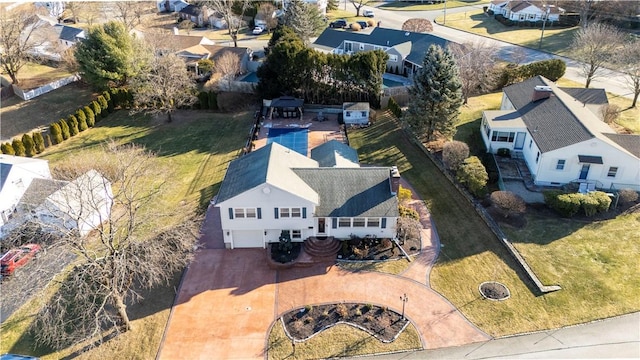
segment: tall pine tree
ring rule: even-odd
[[[455,62],[450,52],[437,45],[431,45],[425,55],[421,69],[415,72],[413,77],[414,85],[409,88],[410,102],[404,118],[416,133],[425,137],[426,141],[434,140],[439,135],[450,139],[455,133],[455,124],[459,113],[459,109],[463,102],[461,90],[461,83]]]
[[[282,25],[290,27],[302,39],[305,44],[308,44],[310,38],[318,35],[319,33],[326,25],[316,5],[307,3],[301,0],[293,0],[289,2],[282,20]]]

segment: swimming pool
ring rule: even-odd
[[[404,83],[397,81],[385,78],[383,78],[383,88],[387,88],[404,86]]]
[[[308,148],[308,129],[304,128],[270,128],[268,134],[267,144],[274,142],[286,147],[306,156]]]
[[[258,83],[259,81],[258,77],[256,72],[250,72],[241,79],[238,81],[254,83]]]

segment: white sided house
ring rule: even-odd
[[[46,160],[8,155],[3,155],[0,155],[0,227],[8,222],[13,215],[20,200],[34,179],[51,179],[51,175],[48,164]]]
[[[558,22],[560,15],[566,13],[564,9],[557,6],[540,1],[532,0],[493,0],[489,5],[488,9],[493,11],[495,15],[501,15],[510,20],[516,22],[530,22],[545,21]]]
[[[558,186],[570,183],[587,183],[589,188],[610,189],[632,188],[640,192],[640,135],[618,134],[601,119],[601,108],[609,103],[603,89],[561,88],[546,78],[539,76],[504,88],[502,101],[500,110],[483,112],[481,127],[482,138],[488,152],[495,153],[502,148],[509,149],[513,155],[524,159],[536,185],[551,186]]]
[[[400,178],[399,174],[387,167],[359,167],[356,150],[334,140],[313,149],[309,158],[276,143],[272,143],[232,162],[228,169],[217,196],[215,206],[219,208],[225,248],[264,248],[269,243],[277,243],[282,231],[288,231],[293,242],[301,242],[310,237],[332,237],[340,239],[349,239],[351,235],[362,237],[368,236],[395,238],[398,212],[397,190]]]

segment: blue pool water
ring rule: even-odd
[[[268,134],[267,144],[274,142],[286,147],[306,156],[308,147],[308,129],[304,128],[270,128]]]
[[[250,72],[244,77],[239,81],[245,82],[258,83],[259,81],[256,73],[254,72]]]
[[[401,82],[400,82],[385,78],[383,78],[383,88],[387,88],[404,86],[405,85]]]

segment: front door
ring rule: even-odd
[[[323,234],[325,233],[325,218],[318,218],[318,233]]]
[[[521,150],[523,149],[526,136],[526,133],[522,132],[518,132],[517,135],[514,148],[516,150]]]
[[[579,179],[582,180],[586,180],[587,178],[590,167],[590,164],[583,164],[580,172]]]

